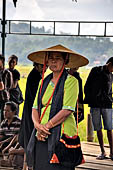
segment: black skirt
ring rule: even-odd
[[[48,161],[48,145],[47,141],[45,142],[41,142],[37,141],[36,143],[35,154],[35,161],[33,170],[75,170],[75,168],[68,168],[63,166],[59,164],[50,164]]]

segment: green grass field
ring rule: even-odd
[[[19,71],[21,75],[21,78],[19,82],[20,87],[22,91],[24,98],[25,96],[26,80],[29,73],[32,68],[32,66],[17,66],[17,68]],[[89,113],[89,109],[88,105],[84,105],[84,116],[85,116],[84,120],[80,123],[79,124],[79,135],[81,139],[81,141],[86,141],[87,139],[87,114]],[[84,86],[84,85],[90,70],[85,68],[82,68],[80,70],[79,69],[80,75],[83,81],[83,88]],[[21,118],[22,114],[23,108],[24,103],[23,102],[20,106],[20,111],[19,115]],[[107,143],[108,143],[106,132],[106,131],[103,130],[104,136],[104,142]],[[94,134],[94,142],[98,142],[97,137],[95,131]]]

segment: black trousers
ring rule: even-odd
[[[67,168],[59,164],[50,164],[48,161],[48,144],[46,140],[46,142],[42,142],[38,141],[36,142],[35,157],[35,164],[33,170],[75,170],[75,168]]]

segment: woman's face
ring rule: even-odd
[[[48,58],[48,65],[51,71],[56,72],[60,72],[64,63],[64,60],[62,54],[59,52],[51,52]]]
[[[17,64],[17,63],[16,59],[12,59],[9,63],[9,67],[10,69],[14,69],[14,68]]]

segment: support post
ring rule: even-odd
[[[2,20],[1,22],[2,26],[2,31],[1,35],[2,39],[2,56],[6,57],[5,56],[5,39],[6,35],[5,31],[6,19],[5,20],[6,16],[6,0],[3,0],[3,7]]]
[[[93,142],[94,136],[93,130],[93,126],[92,121],[91,114],[88,114],[87,117],[87,141],[89,142]]]

